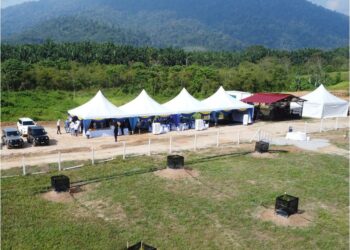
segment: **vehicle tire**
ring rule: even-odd
[[[49,146],[50,145],[50,141],[48,141],[46,145]]]

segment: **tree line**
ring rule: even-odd
[[[304,49],[292,51],[273,50],[259,46],[250,47],[242,51],[232,52],[187,51],[176,48],[159,48],[123,46],[110,43],[93,43],[89,42],[75,43],[56,43],[48,41],[43,44],[33,45],[15,45],[1,44],[2,76],[2,90],[10,90],[14,91],[34,89],[55,90],[78,90],[86,88],[117,88],[126,93],[134,93],[144,88],[156,95],[160,94],[171,95],[177,92],[182,87],[186,87],[192,93],[199,95],[206,95],[213,92],[218,86],[222,85],[226,88],[247,91],[274,91],[299,90],[311,88],[321,83],[328,85],[336,84],[342,80],[338,73],[333,72],[347,71],[349,59],[348,48],[340,48],[327,51],[316,49]]]

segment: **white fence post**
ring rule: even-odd
[[[217,131],[216,142],[216,147],[219,147],[219,132],[221,131]]]
[[[151,140],[149,137],[148,148],[148,155],[151,156]]]
[[[126,143],[124,140],[123,145],[123,160],[125,160],[126,156]]]
[[[304,131],[306,135],[307,133],[307,122],[305,122],[304,125]]]
[[[335,126],[335,130],[338,130],[338,117],[336,117]]]
[[[61,171],[61,152],[59,152],[58,155],[58,170]]]
[[[194,144],[194,149],[196,152],[197,148],[197,134],[195,131]]]
[[[91,148],[91,152],[92,156],[91,154],[91,160],[93,166],[95,163],[95,156],[94,147]]]
[[[23,176],[27,175],[26,174],[26,168],[24,160],[24,156],[22,156],[22,164],[23,172]]]
[[[169,139],[169,154],[173,153],[172,152],[172,136],[170,136]]]

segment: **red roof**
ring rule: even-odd
[[[242,99],[241,101],[248,103],[262,103],[269,104],[273,103],[278,102],[285,99],[289,99],[289,100],[295,97],[295,96],[288,94],[270,93],[257,93],[249,97]]]

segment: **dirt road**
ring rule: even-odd
[[[192,150],[196,147],[197,149],[226,144],[237,144],[239,138],[240,142],[249,141],[254,138],[257,139],[258,135],[257,131],[261,128],[260,138],[267,138],[280,137],[285,135],[290,125],[294,130],[301,131],[307,130],[308,133],[319,132],[321,126],[326,130],[334,129],[337,125],[340,128],[349,128],[349,118],[339,118],[337,123],[335,119],[325,119],[321,125],[320,120],[308,120],[307,124],[303,121],[263,122],[258,122],[249,126],[237,125],[223,126],[216,128],[211,128],[205,131],[197,131],[191,130],[179,132],[173,132],[161,135],[143,134],[139,134],[119,137],[119,142],[115,143],[113,137],[104,137],[89,139],[82,136],[75,137],[68,134],[56,135],[55,123],[45,123],[45,127],[51,140],[51,146],[34,147],[26,143],[25,148],[21,149],[8,149],[4,146],[1,151],[1,169],[6,169],[21,166],[23,156],[26,165],[39,165],[57,162],[59,151],[61,154],[61,161],[68,161],[87,160],[91,159],[93,153],[96,160],[111,158],[124,153],[124,142],[126,155],[135,154],[148,154],[150,149],[152,153],[162,153],[171,151]],[[150,139],[151,145],[148,144]]]

